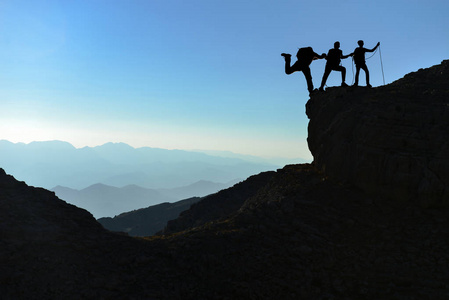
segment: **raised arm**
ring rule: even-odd
[[[379,48],[380,43],[379,41],[373,49],[366,49],[367,52],[372,52],[376,50],[377,48],[378,46]]]

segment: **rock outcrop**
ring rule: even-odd
[[[396,200],[417,202],[426,207],[449,206],[449,59],[441,63],[443,64],[411,73],[389,85],[371,89],[365,88],[330,88],[324,93],[314,93],[305,107],[310,121],[308,129],[308,143],[317,168],[333,179],[352,184],[370,193]]]

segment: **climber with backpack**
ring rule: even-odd
[[[291,54],[284,53],[280,54],[285,58],[285,74],[289,75],[297,71],[302,71],[306,79],[309,93],[312,93],[314,89],[312,79],[311,72],[309,67],[312,61],[318,59],[322,59],[326,57],[326,54],[319,55],[313,51],[312,47],[305,47],[299,49],[296,55],[297,61],[291,66]]]
[[[340,86],[345,87],[349,86],[345,83],[346,72],[346,68],[340,65],[342,59],[348,58],[351,54],[344,56],[342,52],[339,48],[340,48],[340,44],[338,41],[334,43],[334,48],[330,49],[326,57],[327,62],[326,63],[325,69],[319,90],[324,92],[324,87],[326,83],[328,77],[333,70],[341,72],[342,78],[342,82]]]

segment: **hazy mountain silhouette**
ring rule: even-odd
[[[217,190],[209,195],[202,198],[195,197],[171,203],[164,203],[133,211],[123,213],[112,218],[101,218],[97,220],[107,229],[114,231],[125,232],[132,236],[149,236],[161,231],[164,229],[164,233],[200,226],[210,221],[229,217],[229,214],[234,212],[240,208],[244,201],[254,194],[272,178],[275,172],[272,171],[249,177],[246,181],[238,183],[232,187],[225,189]],[[198,184],[202,186],[209,182],[199,182]],[[192,209],[189,208],[193,205]]]
[[[175,202],[179,200],[197,196],[200,197],[217,192],[222,189],[232,186],[237,181],[234,181],[224,184],[205,181],[200,181],[187,186],[170,189],[149,189],[134,185],[130,185],[120,188],[97,183],[81,190],[72,189],[67,187],[57,186],[52,189],[58,197],[69,203],[85,209],[92,213],[96,218],[105,217],[112,217],[133,210],[143,208],[165,202]]]
[[[58,197],[72,204],[85,209],[92,213],[96,218],[110,216],[114,216],[124,212],[157,204],[164,202],[173,202],[179,199],[169,197],[161,194],[154,190],[142,188],[137,186],[128,186],[121,188],[114,187],[102,184],[95,184],[81,190],[77,190],[59,186],[55,187],[53,190]]]
[[[235,158],[240,159],[244,161],[256,163],[269,164],[283,166],[289,164],[307,163],[311,161],[310,159],[299,158],[288,158],[276,157],[264,158],[252,155],[246,155],[235,153],[229,151],[209,150],[193,150],[193,151],[207,154],[213,156],[223,157],[228,158]]]
[[[158,149],[146,147],[140,148],[135,148],[122,143],[108,143],[101,146],[77,149],[67,142],[56,141],[24,143],[12,143],[1,139],[0,144],[0,164],[9,173],[20,178],[31,185],[49,189],[59,185],[76,189],[82,189],[97,183],[120,187],[133,184],[148,188],[172,188],[189,185],[202,180],[224,183],[241,178],[243,179],[253,174],[263,171],[276,169],[278,166],[272,164],[248,162],[238,158],[229,158],[213,156],[202,153],[187,151]]]

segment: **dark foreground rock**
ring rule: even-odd
[[[247,199],[257,193],[259,189],[266,185],[276,172],[270,171],[261,173],[256,176],[251,176],[246,180],[237,184],[230,188],[222,190],[217,193],[204,197],[200,202],[193,204],[191,208],[182,212],[178,218],[169,221],[161,234],[168,234],[181,231],[200,226],[212,221],[220,220],[229,218],[232,214],[236,213]]]
[[[445,210],[423,209],[410,203],[406,205],[385,200],[374,200],[361,191],[329,181],[310,165],[292,165],[278,171],[269,183],[247,201],[233,217],[167,236],[139,239],[113,234],[102,229],[88,213],[66,204],[48,192],[19,183],[3,184],[6,175],[0,176],[1,188],[0,203],[1,207],[0,290],[3,299],[262,299],[445,299],[449,294],[449,213]]]
[[[310,119],[308,141],[316,166],[328,175],[336,179],[353,184],[371,193],[397,200],[417,202],[424,206],[449,207],[449,59],[438,65],[412,73],[389,85],[372,89],[362,88],[332,88],[323,93],[314,93],[307,105],[307,114]]]

